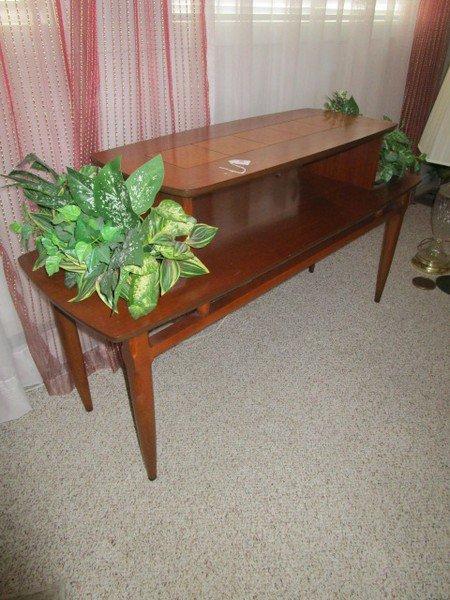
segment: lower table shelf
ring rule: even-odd
[[[197,253],[210,270],[210,274],[196,278],[180,280],[170,293],[161,298],[157,308],[147,316],[136,321],[131,318],[124,302],[120,302],[118,315],[111,316],[110,311],[95,295],[81,303],[67,303],[74,293],[64,286],[61,272],[50,279],[43,270],[31,271],[36,254],[30,253],[20,258],[21,265],[35,284],[51,297],[53,303],[72,317],[113,341],[119,342],[143,331],[148,331],[247,285],[273,271],[273,277],[281,281],[306,266],[322,248],[328,246],[329,250],[323,256],[329,254],[338,240],[351,240],[353,231],[378,224],[394,199],[402,195],[417,184],[417,176],[410,175],[392,186],[369,190],[293,169],[280,175],[270,175],[236,187],[198,198],[195,202],[195,215],[199,222],[205,222],[217,226],[219,231],[212,244]]]

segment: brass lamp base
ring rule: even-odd
[[[444,250],[441,242],[433,238],[427,238],[420,243],[418,247],[418,251],[411,261],[412,265],[421,272],[433,275],[444,275],[450,272],[450,257]]]
[[[427,258],[420,255],[418,252],[411,260],[412,265],[420,271],[431,275],[442,275],[450,273],[450,265],[443,262],[435,257],[433,258]]]

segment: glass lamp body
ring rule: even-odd
[[[421,271],[430,274],[444,275],[450,272],[450,184],[446,184],[441,187],[435,199],[431,217],[433,237],[422,241],[418,247],[418,251],[412,260],[412,264]]]

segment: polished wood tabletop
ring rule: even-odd
[[[122,171],[127,175],[158,153],[162,154],[165,167],[165,176],[161,192],[182,197],[194,197],[278,170],[282,167],[299,166],[316,161],[376,138],[393,129],[396,125],[388,121],[349,116],[317,109],[300,109],[291,111],[256,117],[205,127],[126,145],[93,154],[92,159],[95,164],[102,166],[118,155],[122,155]],[[237,158],[251,161],[244,175],[223,170],[231,168],[228,161]]]

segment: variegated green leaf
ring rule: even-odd
[[[189,236],[186,240],[186,243],[190,246],[196,248],[202,248],[209,244],[216,234],[219,228],[200,223],[194,226]]]
[[[84,300],[88,298],[95,292],[96,288],[96,284],[98,279],[101,275],[104,267],[102,265],[98,265],[94,270],[85,273],[79,277],[78,282],[78,292],[76,296],[69,301],[72,302],[79,302]]]
[[[184,211],[181,205],[175,201],[170,199],[164,199],[155,207],[155,211],[161,216],[169,220],[176,221],[185,222],[189,222],[189,216]]]
[[[77,284],[79,276],[79,274],[78,273],[66,271],[64,275],[64,280],[65,284],[69,289],[73,287]]]
[[[54,181],[58,181],[59,177],[58,173],[48,165],[34,153],[30,153],[25,156],[23,160],[17,165],[16,169],[23,169],[28,166],[32,169],[45,172],[51,175]]]
[[[136,275],[132,277],[132,279],[128,296],[129,296],[129,311],[134,319],[144,316],[156,307],[159,296],[159,270],[146,275]]]
[[[180,276],[180,268],[177,260],[165,259],[161,262],[160,269],[160,281],[161,295],[163,295],[173,287],[177,282]]]
[[[193,255],[186,243],[176,241],[169,244],[160,245],[155,243],[154,248],[165,258],[176,260],[182,260],[190,258]]]
[[[138,215],[147,212],[152,205],[157,194],[162,184],[164,176],[164,165],[161,155],[158,155],[153,158],[137,169],[129,176],[125,182],[130,198],[132,210]]]
[[[209,273],[209,270],[207,268],[198,257],[194,256],[186,260],[178,261],[180,268],[180,275],[183,277],[192,277],[201,275]]]
[[[94,197],[94,181],[93,177],[78,171],[68,168],[67,171],[67,182],[72,198],[81,209],[87,214],[95,217],[97,214]]]
[[[135,226],[139,221],[137,215],[132,211],[128,191],[125,185],[122,174],[120,170],[120,156],[108,163],[99,171],[94,180],[94,191],[95,207],[97,212],[114,225],[128,229]]]

